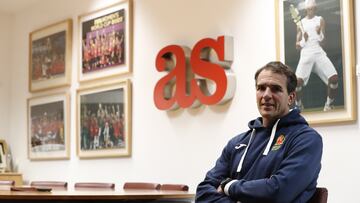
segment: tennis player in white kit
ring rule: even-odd
[[[326,52],[321,48],[321,43],[324,39],[325,27],[325,20],[320,16],[315,15],[316,9],[316,4],[315,0],[305,0],[306,16],[301,21],[301,26],[297,26],[296,48],[301,50],[299,62],[296,71],[296,75],[298,79],[298,84],[296,89],[297,93],[297,97],[296,104],[300,109],[304,108],[301,100],[302,90],[308,83],[310,75],[312,72],[316,73],[327,86],[327,99],[324,106],[323,111],[328,111],[334,108],[333,104],[336,96],[338,85],[338,75],[334,66],[327,56]]]

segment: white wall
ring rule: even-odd
[[[71,160],[49,161],[28,161],[27,153],[26,99],[32,96],[28,91],[28,35],[31,31],[71,17],[74,22],[73,42],[77,42],[77,16],[114,3],[118,0],[105,1],[97,0],[63,0],[61,1],[46,1],[16,14],[10,21],[14,30],[10,30],[11,40],[11,59],[9,63],[0,60],[1,71],[9,65],[10,77],[0,76],[11,85],[5,89],[0,85],[1,95],[13,92],[8,99],[2,99],[0,111],[5,111],[2,118],[0,132],[5,132],[6,139],[10,145],[17,163],[26,180],[50,179],[55,180],[67,180],[71,184],[77,181],[111,181],[120,186],[125,181],[145,181],[185,183],[194,191],[197,184],[204,178],[206,171],[212,167],[222,148],[230,138],[246,129],[247,122],[258,115],[256,108],[253,75],[256,69],[275,58],[275,34],[273,1],[263,0],[195,0],[134,0],[134,65],[131,77],[133,84],[133,150],[131,158],[123,158],[80,160],[76,155],[75,97],[78,86],[77,79],[77,43],[73,44],[73,73],[71,91]],[[232,67],[237,77],[237,91],[232,102],[220,107],[204,107],[194,110],[181,110],[174,112],[159,111],[155,107],[152,99],[153,89],[157,81],[162,76],[155,69],[155,58],[158,51],[169,44],[179,44],[191,47],[198,41],[206,37],[214,38],[224,34],[234,36],[234,61]],[[358,159],[360,152],[359,126],[357,122],[353,124],[315,127],[323,136],[324,145],[323,166],[318,185],[327,187],[330,192],[329,203],[346,202],[360,202],[360,198],[356,195],[360,180]],[[2,53],[7,53],[1,46],[0,56],[5,58]],[[0,25],[11,26],[6,22],[0,21]]]
[[[0,104],[0,115],[4,115],[0,117],[0,139],[4,139],[4,138],[9,132],[9,118],[8,120],[9,112],[9,100],[10,94],[9,83],[10,81],[8,79],[11,73],[11,60],[9,60],[12,48],[11,47],[10,37],[11,31],[11,16],[7,14],[0,14],[0,26],[2,31],[0,33],[0,46],[1,44],[0,53],[0,95],[2,95]]]

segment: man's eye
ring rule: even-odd
[[[271,90],[273,91],[271,92],[281,92],[282,90],[282,88],[278,86],[272,86]]]
[[[264,91],[266,87],[261,85],[258,85],[257,88],[258,91]]]

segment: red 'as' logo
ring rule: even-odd
[[[175,109],[179,107],[185,108],[190,107],[196,107],[202,104],[210,105],[224,103],[233,97],[235,90],[235,86],[236,82],[235,77],[230,68],[233,58],[233,41],[231,37],[220,36],[216,39],[207,38],[203,39],[196,43],[192,51],[188,47],[176,45],[169,45],[160,50],[156,58],[156,69],[160,72],[168,73],[158,81],[154,90],[154,101],[157,108],[161,110],[166,110]]]

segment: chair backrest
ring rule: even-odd
[[[0,180],[0,185],[5,186],[14,186],[15,185],[15,181],[13,180]]]
[[[63,181],[32,181],[30,184],[30,186],[41,187],[48,187],[54,189],[67,189],[68,183]]]
[[[311,199],[310,199],[308,203],[327,203],[328,193],[328,192],[327,188],[319,187],[320,188],[316,188],[316,190],[314,194]]]
[[[190,188],[186,185],[182,184],[162,184],[160,188],[160,190],[169,190],[184,191],[188,191],[189,189]]]
[[[74,187],[76,188],[74,189],[107,189],[114,190],[115,188],[115,184],[113,183],[94,182],[77,182],[79,183],[75,183]]]
[[[123,186],[123,189],[150,189],[159,190],[161,185],[158,183],[139,182],[125,182]]]

